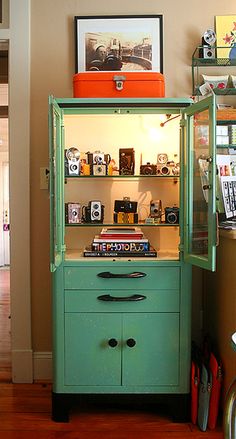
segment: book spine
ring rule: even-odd
[[[91,251],[84,251],[84,257],[145,257],[155,257],[157,256],[157,252],[153,251],[143,252],[116,252],[108,251],[110,252]]]
[[[119,242],[105,242],[99,243],[93,242],[92,245],[92,250],[99,251],[114,251],[131,252],[129,251],[137,252],[141,252],[148,251],[150,247],[148,242]]]

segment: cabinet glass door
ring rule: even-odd
[[[63,241],[64,243],[63,234],[63,226],[62,203],[61,204],[63,190],[62,187],[62,177],[64,174],[63,165],[64,167],[64,161],[62,155],[63,148],[61,147],[62,143],[62,114],[61,110],[53,98],[49,97],[49,114],[50,140],[50,235],[51,243],[50,247],[51,251],[50,258],[50,265],[51,271],[55,271],[62,261]]]
[[[216,176],[215,153],[215,104],[214,95],[201,101],[191,106],[183,111],[184,120],[182,122],[184,132],[182,137],[184,142],[183,148],[184,152],[184,204],[185,208],[184,215],[184,257],[187,262],[200,267],[214,271],[215,270],[216,246],[216,201],[215,186]]]

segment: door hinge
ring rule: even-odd
[[[186,119],[183,119],[183,117],[180,121],[180,127],[185,127],[186,125]]]
[[[184,245],[183,244],[179,244],[178,248],[180,252],[183,252],[184,250]]]
[[[64,252],[66,251],[66,245],[65,244],[61,246],[61,251]]]

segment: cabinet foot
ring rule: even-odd
[[[170,403],[170,408],[172,417],[174,422],[186,422],[190,421],[190,395],[188,394],[181,394],[177,395],[172,395]]]
[[[56,393],[52,392],[52,420],[56,422],[69,422],[69,406],[68,395]]]

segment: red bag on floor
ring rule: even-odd
[[[197,421],[198,409],[198,396],[199,392],[200,372],[199,367],[196,362],[192,360],[191,365],[191,420],[194,425],[195,425]]]
[[[221,367],[213,353],[211,351],[210,355],[209,364],[209,368],[211,372],[212,376],[212,386],[210,399],[209,410],[208,421],[208,425],[209,429],[215,429],[219,410],[220,395],[222,382],[222,372]]]

